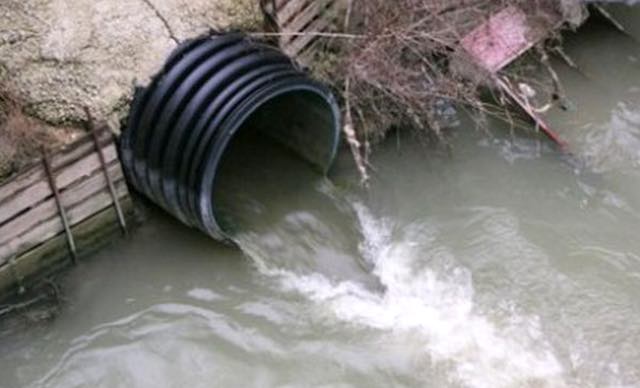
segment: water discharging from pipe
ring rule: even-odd
[[[388,243],[393,231],[381,220],[376,219],[363,204],[341,195],[339,190],[310,167],[326,171],[334,157],[339,129],[337,109],[330,94],[297,70],[281,54],[262,46],[254,54],[255,45],[236,35],[225,35],[188,44],[171,57],[163,73],[138,101],[132,114],[128,137],[123,143],[123,154],[130,179],[138,189],[174,216],[214,237],[233,240],[251,260],[261,274],[276,280],[284,287],[306,296],[321,305],[329,305],[340,320],[382,330],[399,328],[431,338],[433,361],[456,359],[461,364],[500,364],[501,368],[487,367],[483,370],[456,370],[462,380],[475,381],[488,373],[494,380],[555,378],[560,368],[544,343],[519,344],[496,333],[485,317],[472,311],[472,289],[468,272],[457,268],[444,280],[425,269],[415,276],[407,269],[424,259],[421,251],[414,251],[411,235],[399,244]],[[264,62],[257,72],[236,64],[246,61],[247,54]],[[509,357],[490,354],[496,348],[512,350]],[[449,341],[456,335],[461,337],[453,348]],[[236,76],[222,75],[220,68],[225,68]]]

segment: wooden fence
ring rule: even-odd
[[[340,23],[340,15],[343,15],[348,0],[275,0],[276,12],[275,12],[279,30],[282,34],[280,40],[280,45],[287,54],[293,57],[300,57],[317,39],[317,33],[331,32],[336,23]]]
[[[37,278],[43,277],[62,266],[74,263],[78,255],[83,255],[109,240],[111,235],[120,231],[126,233],[127,218],[132,214],[132,204],[118,157],[113,135],[106,129],[93,131],[74,143],[49,154],[43,152],[42,159],[0,186],[0,297],[20,290]]]

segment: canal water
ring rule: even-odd
[[[62,280],[65,302],[55,320],[0,336],[0,388],[29,387],[453,387],[640,387],[640,45],[614,30],[595,27],[568,39],[567,52],[581,66],[579,71],[557,62],[556,66],[570,99],[569,110],[548,112],[547,119],[571,141],[574,157],[563,155],[543,138],[491,121],[489,134],[476,131],[470,121],[464,119],[451,136],[452,153],[429,145],[408,133],[395,134],[377,147],[371,161],[373,180],[369,191],[361,190],[347,151],[341,152],[328,180],[280,148],[242,141],[236,146],[245,151],[227,159],[221,179],[226,188],[216,198],[224,223],[241,249],[217,243],[150,208],[149,219],[129,241],[119,243],[83,263]]]

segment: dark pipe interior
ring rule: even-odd
[[[237,228],[252,221],[241,217],[258,216],[259,210],[249,208],[258,204],[264,205],[264,197],[282,196],[295,197],[297,188],[313,184],[313,180],[327,171],[335,155],[336,145],[335,121],[336,117],[330,104],[316,93],[302,90],[285,93],[266,102],[251,115],[236,132],[224,151],[216,176],[213,198],[215,215],[223,232],[231,236]]]
[[[267,102],[247,120],[246,126],[255,128],[289,148],[300,157],[324,172],[328,170],[335,155],[336,144],[335,121],[335,116],[330,105],[316,93],[305,91],[294,91],[277,97]]]

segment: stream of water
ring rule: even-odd
[[[612,29],[594,27],[568,40],[567,51],[580,66],[580,71],[556,63],[572,105],[570,111],[550,111],[547,119],[570,140],[585,167],[578,169],[543,138],[520,132],[513,136],[503,124],[491,122],[491,136],[479,132],[465,119],[451,137],[452,154],[423,144],[407,132],[392,136],[374,150],[372,188],[366,192],[358,188],[358,177],[345,150],[327,180],[279,148],[247,141],[237,146],[249,148],[230,154],[224,192],[219,193],[220,212],[241,250],[221,245],[150,208],[149,219],[129,241],[121,242],[91,258],[66,276],[62,284],[66,300],[57,319],[0,337],[0,388],[160,387],[640,387],[640,44]]]

